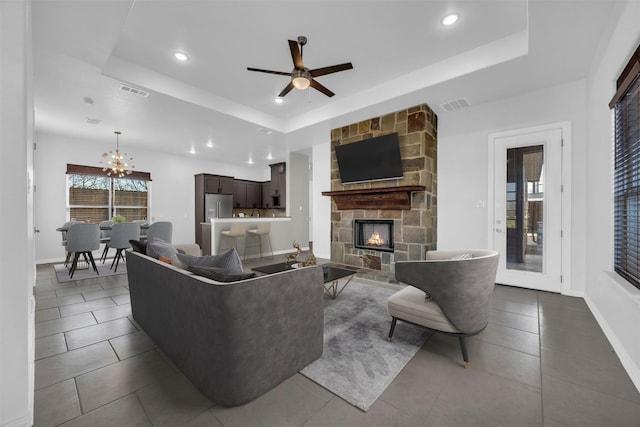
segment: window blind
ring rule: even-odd
[[[621,276],[640,289],[640,59],[638,55],[640,46],[618,80],[618,89],[610,105],[615,109],[615,166],[614,177],[614,269]]]

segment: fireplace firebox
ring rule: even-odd
[[[394,240],[393,235],[394,221],[381,219],[355,219],[353,229],[353,243],[355,248],[379,251],[390,252],[394,252]]]

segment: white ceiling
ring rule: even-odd
[[[525,0],[323,1],[170,1],[133,0],[103,1],[33,0],[34,90],[37,131],[79,137],[96,144],[96,153],[113,143],[113,130],[123,131],[121,143],[134,158],[149,149],[187,156],[193,147],[198,157],[242,165],[252,158],[258,168],[285,159],[288,150],[305,150],[310,142],[292,140],[286,135],[324,121],[342,124],[342,116],[366,115],[372,106],[384,112],[426,101],[441,116],[440,103],[465,97],[473,106],[522,93],[584,78],[600,40],[620,6],[611,0]],[[293,67],[287,42],[301,35],[309,37],[304,50],[304,63],[309,69],[350,62],[354,69],[317,78],[336,94],[332,99],[314,90],[291,91],[280,105],[273,100],[289,81],[288,77],[246,71],[250,67],[290,72]],[[440,19],[453,10],[462,16],[452,28],[440,25]],[[150,92],[147,99],[119,90],[122,83]],[[178,63],[171,54],[178,49],[191,57],[186,63]],[[86,123],[87,118],[102,120],[98,125]]]

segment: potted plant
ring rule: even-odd
[[[115,223],[121,223],[126,221],[126,219],[124,216],[117,214],[112,217],[112,221]]]

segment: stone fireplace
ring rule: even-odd
[[[369,269],[373,279],[387,280],[393,276],[393,266],[396,261],[424,259],[425,251],[436,249],[437,241],[437,117],[427,104],[417,106],[331,130],[332,149],[331,156],[331,191],[322,193],[332,197],[331,230],[331,261],[353,267]],[[393,132],[398,132],[404,178],[394,180],[342,185],[335,153],[335,146],[368,139]],[[370,237],[364,229],[371,225],[371,221],[385,223],[391,230],[388,237],[394,241],[387,245],[366,242]],[[357,241],[361,236],[357,233],[364,233],[364,243]]]

